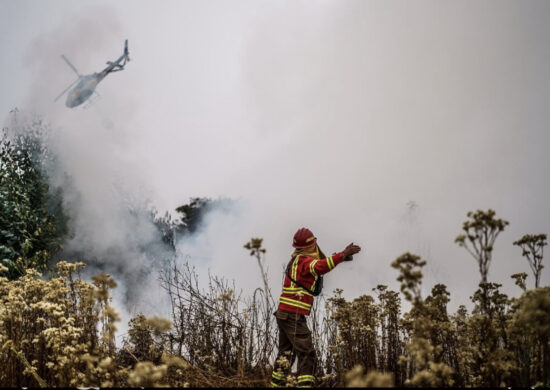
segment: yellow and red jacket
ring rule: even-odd
[[[303,288],[290,280],[288,273],[295,280],[311,291],[315,290],[315,284],[319,276],[330,272],[335,266],[345,260],[342,251],[324,259],[317,260],[312,257],[304,255],[297,255],[292,262],[288,270],[285,274],[283,285],[282,293],[279,300],[279,310],[307,315],[309,315],[314,299],[312,295]]]

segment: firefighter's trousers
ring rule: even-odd
[[[314,384],[314,372],[316,360],[316,356],[312,340],[311,333],[307,325],[306,317],[301,314],[277,310],[275,313],[279,331],[279,348],[277,357],[272,374],[271,387],[285,387],[285,379],[296,357],[298,358],[297,387],[312,387]]]

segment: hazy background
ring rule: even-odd
[[[504,292],[518,296],[520,291],[508,276],[517,272],[529,272],[528,286],[535,284],[530,268],[512,242],[527,233],[550,233],[550,188],[548,177],[550,134],[550,1],[413,1],[269,1],[118,1],[0,1],[0,115],[7,116],[12,107],[42,115],[52,124],[52,144],[59,158],[59,169],[51,175],[53,183],[67,187],[66,205],[77,233],[71,245],[87,246],[101,257],[107,252],[120,281],[127,270],[151,270],[151,259],[144,258],[138,247],[141,239],[151,239],[152,227],[125,216],[128,204],[148,204],[170,212],[194,196],[227,197],[238,201],[234,209],[211,212],[201,233],[181,244],[178,251],[201,269],[236,280],[236,285],[247,290],[260,285],[259,270],[242,246],[250,237],[263,236],[274,294],[280,293],[281,269],[288,260],[293,233],[303,225],[313,230],[326,254],[343,249],[351,240],[364,248],[353,263],[343,264],[325,280],[326,294],[339,286],[350,299],[382,283],[398,289],[390,262],[407,250],[427,258],[423,291],[426,295],[435,283],[445,283],[451,292],[451,310],[468,301],[480,280],[477,265],[467,252],[454,243],[469,210],[492,208],[510,224],[497,240],[488,280],[502,283]],[[76,78],[59,56],[63,52],[84,75],[99,70],[120,55],[127,37],[132,60],[124,71],[109,75],[96,89],[102,95],[94,107],[69,109],[52,99]],[[161,310],[159,285],[154,272],[140,284],[143,303],[127,310]],[[549,285],[550,270],[542,271],[541,285]],[[117,294],[125,295],[124,283]]]

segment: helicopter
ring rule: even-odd
[[[116,61],[107,61],[107,67],[100,72],[87,75],[81,75],[71,62],[62,54],[61,57],[76,74],[79,77],[72,83],[61,93],[54,99],[54,103],[65,94],[75,83],[79,83],[67,94],[66,106],[70,108],[74,108],[89,99],[92,94],[96,93],[95,89],[100,81],[101,81],[110,73],[123,70],[126,63],[130,61],[128,47],[128,41],[126,38],[123,53]]]

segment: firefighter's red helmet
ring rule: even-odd
[[[306,228],[301,228],[295,233],[293,241],[293,247],[296,248],[300,249],[309,247],[315,244],[316,244],[316,238],[310,230]]]

